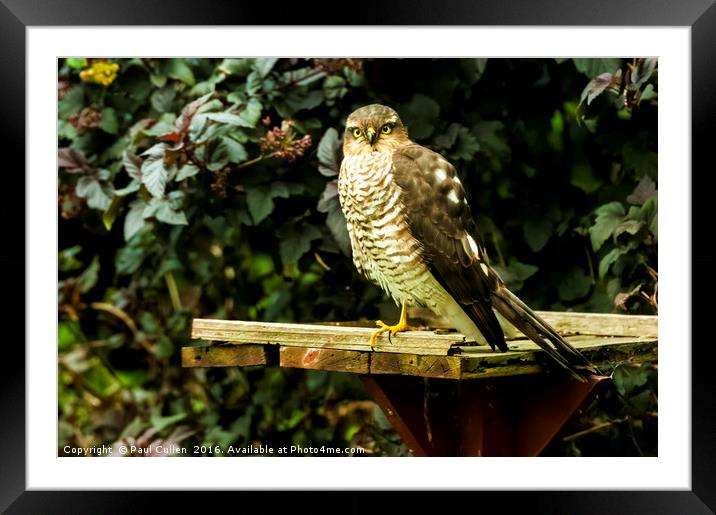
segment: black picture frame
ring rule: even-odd
[[[657,2],[646,0],[616,0],[486,1],[434,2],[429,0],[389,2],[375,10],[375,2],[343,4],[324,2],[287,4],[280,9],[268,2],[222,2],[218,0],[159,2],[148,0],[101,1],[81,0],[0,0],[0,64],[4,77],[0,82],[0,140],[4,146],[3,200],[0,204],[0,219],[3,225],[0,266],[5,302],[0,403],[0,509],[13,513],[105,513],[142,511],[148,492],[88,492],[26,491],[26,479],[25,396],[26,382],[24,338],[25,302],[24,278],[33,272],[25,264],[25,223],[19,224],[19,213],[25,213],[25,104],[25,76],[26,28],[31,26],[134,25],[346,25],[348,7],[354,12],[351,23],[375,25],[419,25],[682,26],[691,28],[692,160],[692,190],[692,299],[682,299],[692,303],[691,342],[662,342],[683,346],[692,356],[692,491],[479,492],[468,494],[486,505],[498,502],[502,512],[510,513],[522,506],[535,513],[712,513],[716,508],[716,380],[713,372],[714,348],[707,335],[712,293],[715,287],[716,254],[711,211],[715,170],[710,152],[716,137],[716,0],[673,0]],[[177,506],[181,512],[207,507],[205,495],[191,492],[165,492],[157,494],[165,513]],[[363,492],[348,492],[340,503],[362,513],[373,509],[374,497]],[[240,492],[242,503],[276,503],[286,499],[284,494]],[[210,493],[212,505],[229,500],[235,493]],[[421,505],[431,497],[427,492],[412,494],[411,501]],[[306,493],[290,500],[299,506]],[[689,171],[659,171],[682,174],[687,179]]]

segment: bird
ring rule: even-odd
[[[400,332],[415,330],[407,321],[407,306],[424,306],[443,317],[468,340],[504,352],[508,350],[504,334],[514,336],[517,329],[534,342],[576,379],[583,381],[598,370],[546,322],[512,292],[490,264],[456,168],[442,155],[411,140],[407,129],[395,109],[379,104],[370,104],[354,110],[346,119],[343,141],[343,153],[338,180],[338,196],[349,234],[353,262],[359,273],[382,288],[401,308],[400,320],[393,326],[377,320],[378,329],[370,335],[370,348],[375,351],[378,337],[386,332],[393,336]]]

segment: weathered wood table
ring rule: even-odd
[[[556,437],[569,420],[591,401],[608,377],[595,375],[583,384],[564,373],[531,341],[520,338],[508,341],[509,352],[494,352],[487,347],[466,344],[461,334],[447,331],[416,331],[401,333],[391,338],[381,335],[373,352],[368,340],[375,327],[369,322],[337,324],[294,324],[194,319],[192,337],[210,344],[182,348],[183,367],[216,367],[269,365],[360,374],[368,392],[383,410],[397,432],[415,456],[537,456]],[[548,312],[537,312],[603,371],[611,371],[617,363],[655,359],[657,354],[657,317]]]

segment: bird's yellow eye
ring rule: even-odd
[[[391,133],[393,128],[394,127],[390,124],[387,124],[382,127],[381,132],[386,135]]]
[[[352,133],[355,138],[357,138],[361,137],[362,133],[362,130],[359,128],[354,128],[352,132]]]

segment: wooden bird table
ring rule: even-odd
[[[399,435],[415,456],[538,456],[560,432],[564,426],[592,400],[608,377],[592,376],[584,383],[574,380],[549,359],[538,346],[523,337],[508,341],[509,352],[494,352],[488,347],[466,344],[461,333],[441,331],[414,331],[401,333],[391,338],[381,334],[375,351],[370,350],[369,338],[375,326],[370,323],[296,324],[194,319],[192,337],[210,344],[182,348],[183,367],[216,367],[269,365],[359,374],[372,398],[382,409]],[[556,312],[537,312],[601,370],[611,370],[616,363],[657,358],[657,317]]]

